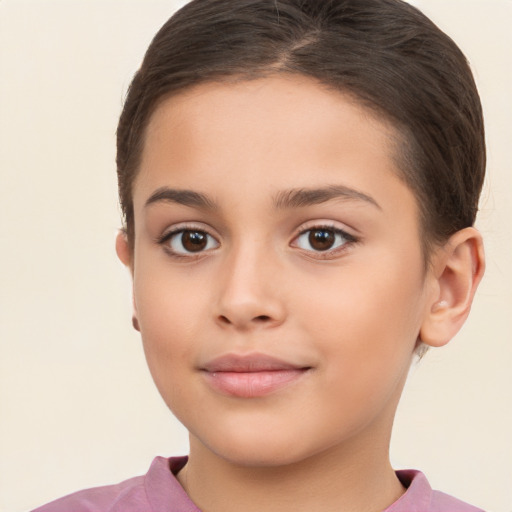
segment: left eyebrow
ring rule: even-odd
[[[368,195],[352,188],[341,185],[333,185],[321,188],[304,188],[292,189],[279,192],[274,199],[274,208],[281,209],[304,207],[323,203],[335,199],[363,201],[372,205],[381,210],[382,209],[375,199]]]
[[[145,207],[158,202],[174,203],[192,207],[200,208],[208,210],[213,210],[217,208],[216,203],[206,195],[195,191],[183,189],[173,189],[166,187],[160,187],[145,201]]]

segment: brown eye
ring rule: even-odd
[[[314,229],[309,231],[308,241],[311,247],[315,250],[320,251],[324,251],[330,249],[334,245],[336,238],[334,230],[322,229]]]
[[[216,239],[206,232],[201,230],[187,229],[183,229],[172,233],[163,240],[169,251],[173,254],[182,255],[187,255],[193,253],[199,253],[211,249],[217,248],[219,245]]]
[[[208,241],[206,233],[199,231],[183,231],[181,238],[181,244],[187,251],[192,252],[197,252],[205,249]]]
[[[310,252],[332,252],[357,241],[356,237],[349,234],[338,228],[327,226],[319,226],[304,230],[292,243],[291,245]]]

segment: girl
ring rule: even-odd
[[[140,331],[150,371],[164,401],[190,432],[189,458],[155,459],[146,477],[137,477],[117,485],[83,491],[39,508],[38,512],[77,511],[321,511],[466,512],[479,510],[432,489],[420,471],[393,471],[389,461],[389,443],[394,415],[413,355],[446,344],[463,325],[484,270],[482,239],[473,226],[486,165],[481,106],[467,61],[453,42],[416,9],[398,0],[194,0],[171,18],[156,35],[131,86],[118,126],[118,184],[126,228],[117,237],[117,255],[133,274],[133,326]]]

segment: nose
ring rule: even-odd
[[[277,284],[281,281],[278,263],[268,254],[259,254],[254,250],[249,249],[236,251],[224,264],[219,282],[219,294],[215,314],[217,323],[224,327],[230,327],[241,331],[262,328],[276,327],[284,322],[286,315],[286,309],[283,295],[284,289]]]

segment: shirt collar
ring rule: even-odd
[[[400,470],[396,472],[397,476],[401,482],[407,489],[405,493],[389,507],[383,512],[423,512],[430,509],[430,505],[432,496],[432,490],[424,474],[416,470]]]

